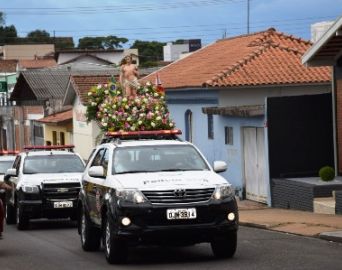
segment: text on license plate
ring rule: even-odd
[[[60,201],[58,202],[54,202],[54,208],[69,208],[73,207],[73,202],[71,201]]]
[[[196,219],[197,215],[196,208],[185,208],[181,209],[167,209],[167,219],[169,220],[188,219]]]

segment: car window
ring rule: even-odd
[[[76,155],[45,155],[43,156],[27,156],[24,161],[23,172],[25,174],[48,173],[57,173],[78,172],[84,172],[84,165],[81,159]]]
[[[207,164],[195,148],[187,145],[174,145],[170,146],[163,146],[143,147],[145,146],[133,147],[119,148],[114,152],[113,163],[113,173],[140,172],[170,171],[202,170],[209,170]]]
[[[102,160],[106,149],[105,148],[101,148],[96,154],[91,165],[92,166],[102,166]]]

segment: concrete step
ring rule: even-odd
[[[327,214],[331,214],[335,215],[335,205],[336,205],[334,197],[325,197],[323,198],[314,198],[314,213]]]

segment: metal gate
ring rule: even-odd
[[[265,175],[265,156],[264,133],[264,128],[252,127],[243,128],[244,157],[244,170],[246,190],[246,197],[251,200],[266,203],[267,201],[267,183]]]

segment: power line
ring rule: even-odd
[[[123,6],[125,5],[107,6],[87,6],[79,7],[57,8],[56,7],[50,8],[47,7],[39,8],[24,7],[20,8],[1,8],[6,14],[17,15],[53,15],[80,14],[94,14],[98,15],[99,12],[104,13],[111,13],[134,12],[164,10],[175,9],[194,8],[206,6],[217,5],[224,5],[228,3],[241,3],[246,0],[200,0],[192,1],[188,1],[160,3],[146,4]]]

